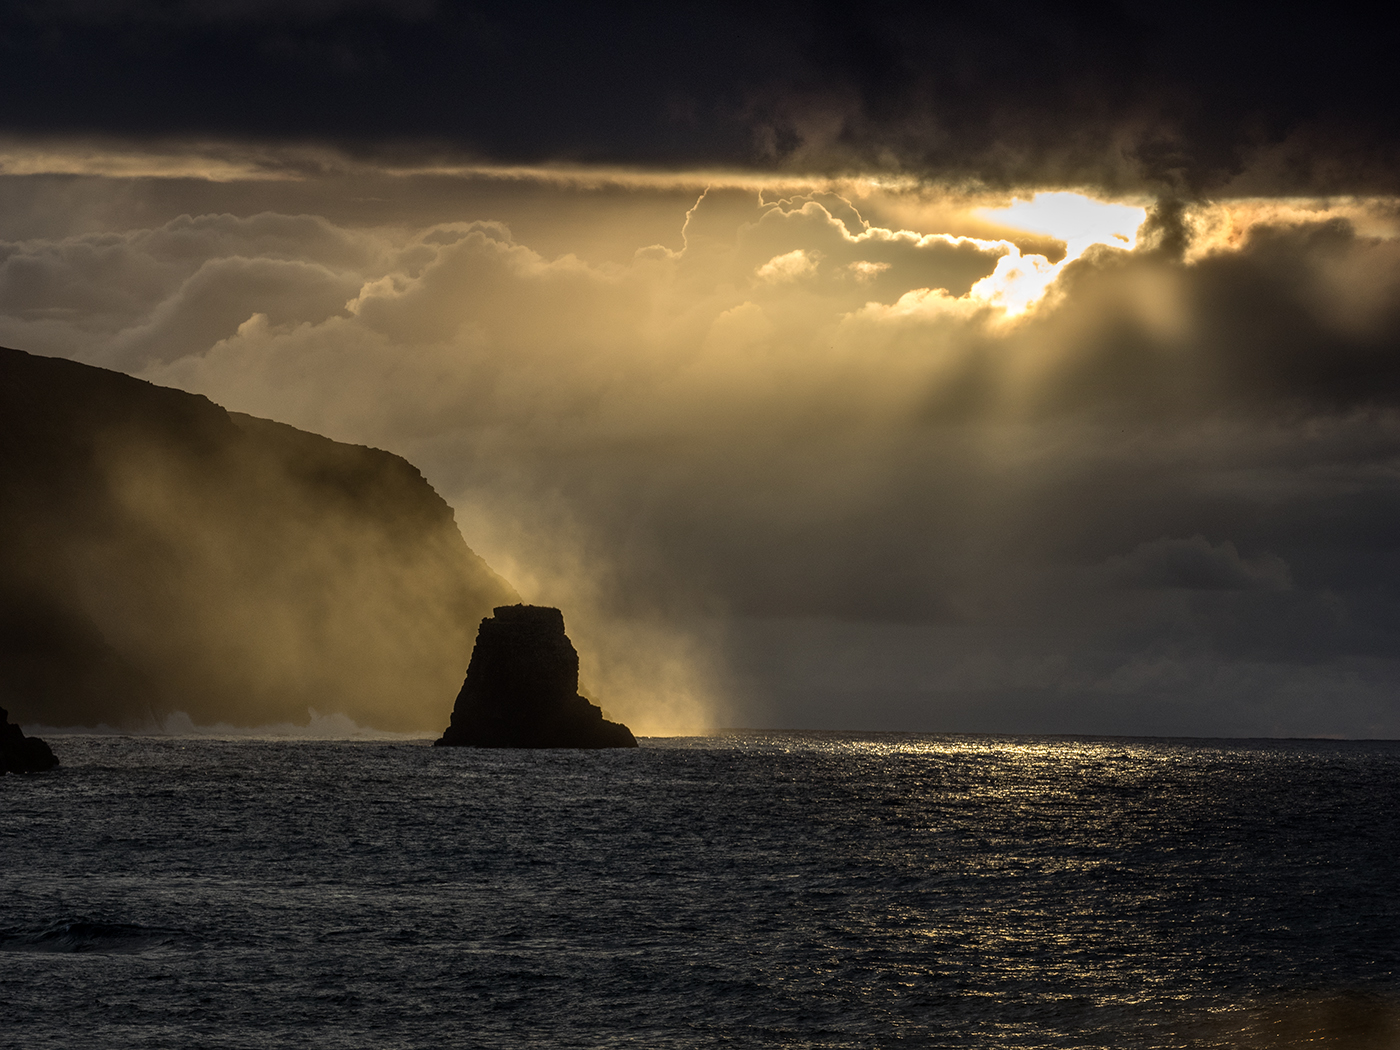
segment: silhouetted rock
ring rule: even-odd
[[[0,349],[0,700],[21,724],[146,726],[179,709],[199,723],[261,724],[305,721],[308,707],[384,729],[427,732],[441,725],[476,625],[493,606],[519,599],[464,543],[450,507],[411,464],[388,452],[333,441],[286,425],[226,411],[206,398],[74,362]]]
[[[517,605],[499,607],[481,622],[466,678],[457,698],[450,725],[434,746],[512,747],[517,748],[594,748],[637,747],[636,739],[625,725],[604,720],[601,709],[578,694],[579,655],[565,633],[562,611],[554,608]]]
[[[0,708],[0,776],[9,773],[27,773],[42,772],[56,767],[60,763],[46,742],[38,738],[25,736],[18,725],[10,723],[7,710]]]

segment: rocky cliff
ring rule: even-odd
[[[566,634],[560,609],[516,604],[494,609],[494,615],[481,621],[465,682],[457,698],[449,726],[436,744],[442,746],[545,748],[594,748],[637,747],[636,739],[625,725],[604,720],[601,709],[578,694],[579,656]]]
[[[59,762],[45,741],[32,737],[26,737],[19,726],[8,722],[8,711],[0,707],[0,774],[42,772],[58,766]]]
[[[308,708],[389,730],[433,730],[441,726],[477,621],[493,607],[519,597],[464,544],[449,507],[410,463],[384,451],[339,443],[271,421],[231,413],[204,398],[73,362],[0,349],[0,699],[20,721],[57,725],[141,725],[182,710],[199,723],[305,722]]]

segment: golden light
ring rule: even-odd
[[[969,294],[974,298],[1002,307],[1009,318],[1019,316],[1034,306],[1067,265],[1097,243],[1130,250],[1136,246],[1136,232],[1146,218],[1145,207],[1100,201],[1077,193],[1062,191],[1038,193],[1028,200],[1013,199],[1011,206],[973,209],[974,216],[1017,230],[1051,236],[1066,243],[1066,256],[1056,265],[1041,255],[1023,255],[1015,248],[1000,260],[994,272],[975,284]]]
[[[977,208],[973,213],[979,217],[1017,230],[1048,235],[1066,242],[1068,258],[1076,257],[1093,244],[1105,244],[1132,250],[1136,243],[1136,232],[1146,218],[1146,209],[1140,206],[1100,201],[1074,192],[1058,191],[1037,193],[1029,200],[1014,199],[1010,206],[999,208]]]

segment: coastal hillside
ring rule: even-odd
[[[385,730],[440,732],[461,683],[478,623],[494,607],[520,599],[462,540],[451,509],[409,462],[384,451],[340,443],[284,425],[227,411],[207,399],[78,363],[0,348],[0,701],[17,724],[143,726],[180,710],[200,724],[306,723],[308,708]]]

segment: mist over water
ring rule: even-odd
[[[26,727],[28,735],[77,737],[96,736],[119,737],[144,736],[177,740],[305,740],[309,741],[392,740],[421,740],[422,732],[396,732],[358,723],[343,713],[324,714],[313,708],[307,708],[303,719],[249,726],[222,722],[207,724],[197,722],[185,711],[176,711],[158,719],[153,718],[138,730],[104,723],[81,727],[32,724]]]
[[[337,443],[269,421],[231,415],[206,400],[80,365],[3,349],[0,353],[0,694],[19,723],[156,729],[182,711],[190,722],[250,726],[301,721],[312,707],[349,724],[425,734],[443,725],[467,661],[478,621],[496,605],[519,597],[464,544],[450,508],[409,463],[381,451]]]
[[[774,733],[739,733],[705,738],[646,740],[632,753],[442,751],[413,743],[56,737],[64,765],[50,776],[5,779],[0,822],[0,982],[6,1001],[0,1047],[521,1046],[1394,1047],[1400,1035],[1400,832],[1394,819],[1400,744]]]

